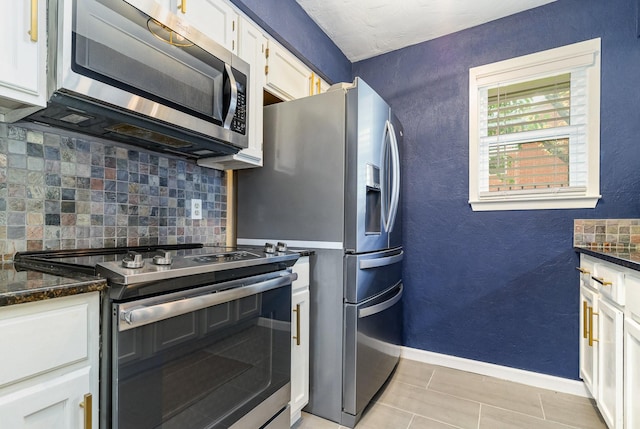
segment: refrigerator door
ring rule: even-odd
[[[345,304],[345,334],[343,388],[343,410],[341,424],[352,428],[360,417],[364,409],[392,372],[399,359],[402,336],[402,300],[403,288],[402,281],[398,282],[382,294],[360,304]]]
[[[402,248],[396,248],[389,250],[372,253],[352,255],[350,254],[345,255],[345,285],[344,296],[347,303],[359,303],[367,299],[380,293],[401,279],[402,275],[402,262],[404,254]]]
[[[390,109],[384,100],[370,87],[363,81],[357,78],[355,86],[347,91],[346,134],[346,172],[345,195],[345,251],[352,253],[362,253],[388,248],[387,221],[391,213],[391,206],[384,201],[385,196],[392,195],[391,190],[387,188],[391,182],[386,179],[390,173],[384,169],[390,147],[389,121]]]
[[[320,247],[320,243],[326,248],[343,249],[344,220],[345,148],[345,91],[339,90],[264,107],[264,167],[238,171],[238,183],[237,238],[263,241],[282,239],[292,246],[297,242],[298,247]]]

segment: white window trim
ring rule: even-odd
[[[594,208],[601,197],[599,188],[600,170],[600,64],[601,42],[599,38],[582,42],[469,69],[469,203],[474,211],[509,210]],[[573,69],[587,66],[588,114],[589,120],[587,126],[587,160],[588,176],[587,187],[582,190],[532,194],[513,194],[479,195],[479,115],[478,94],[481,87],[513,81],[521,81],[555,73],[569,72]]]

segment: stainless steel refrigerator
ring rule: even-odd
[[[293,247],[312,249],[316,252],[311,261],[310,310],[310,401],[305,411],[350,427],[355,425],[367,405],[392,372],[398,362],[402,337],[402,271],[400,154],[402,129],[387,103],[361,79],[356,78],[353,84],[334,86],[326,93],[264,107],[264,167],[240,171],[238,175],[238,210],[237,229],[238,245],[282,241]]]

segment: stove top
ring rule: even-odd
[[[211,247],[200,244],[122,248],[68,250],[17,253],[14,257],[14,263],[17,267],[64,274],[65,270],[79,271],[100,276],[107,279],[113,293],[119,296],[124,296],[121,290],[124,288],[137,289],[136,295],[140,295],[139,290],[156,290],[161,284],[163,290],[182,287],[205,283],[214,283],[223,279],[238,278],[262,272],[279,270],[292,266],[299,257],[298,253],[289,251],[282,242],[276,246],[268,243],[263,247],[239,247],[235,248],[223,247]]]

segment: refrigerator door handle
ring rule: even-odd
[[[399,285],[398,291],[393,297],[381,303],[377,304],[358,310],[358,317],[359,319],[374,315],[382,312],[396,304],[402,298],[403,292],[403,286],[401,281]]]
[[[387,231],[391,231],[394,226],[399,202],[400,186],[400,162],[399,149],[394,126],[391,122],[387,121],[390,138],[390,143],[393,167],[392,184],[392,191],[389,220]]]
[[[382,142],[381,159],[381,170],[382,176],[381,180],[382,202],[382,221],[385,233],[389,231],[391,210],[390,194],[391,192],[388,185],[390,184],[388,167],[389,163],[388,159],[390,150],[390,137],[388,137],[390,134],[390,123],[387,119],[385,123]]]
[[[366,259],[360,260],[359,265],[359,269],[368,269],[381,267],[395,264],[403,260],[404,251],[402,251],[395,255],[386,257],[371,259]]]

